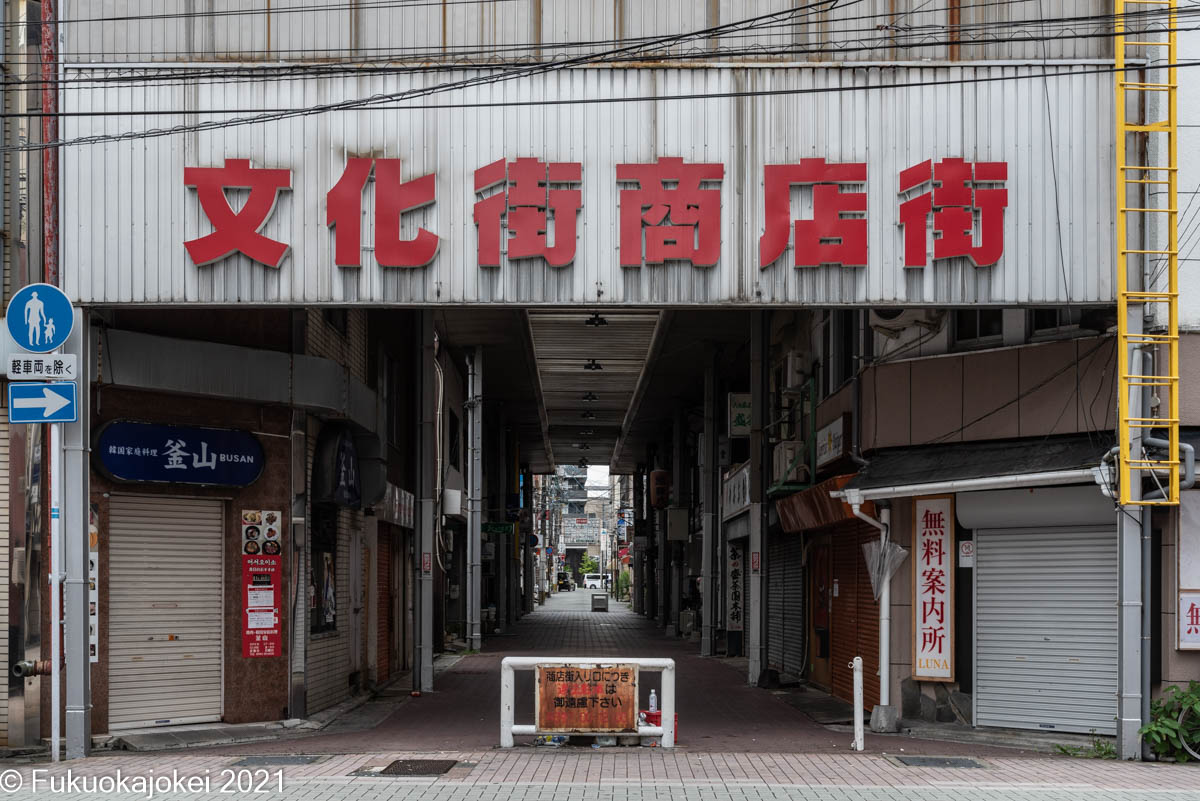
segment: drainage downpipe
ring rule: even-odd
[[[891,579],[890,575],[882,580],[880,591],[879,643],[880,663],[879,671],[880,683],[880,706],[890,706],[890,587]],[[888,543],[890,530],[890,507],[883,502],[878,501],[880,520],[872,518],[861,510],[862,499],[853,496],[850,491],[847,498],[854,516],[880,530],[881,553]]]
[[[1151,637],[1152,627],[1151,600],[1152,572],[1151,568],[1152,550],[1152,515],[1150,506],[1141,509],[1141,569],[1142,575],[1141,606],[1141,719],[1144,726],[1151,719]],[[1184,474],[1181,479],[1180,491],[1191,489],[1195,483],[1195,449],[1191,444],[1179,443],[1184,460]],[[1142,442],[1144,446],[1170,450],[1170,441],[1143,435]],[[1144,740],[1142,746],[1142,756],[1144,761],[1156,761],[1157,757]],[[1163,497],[1163,490],[1156,489],[1143,494],[1143,500],[1150,500]],[[1151,388],[1143,388],[1143,409],[1149,409]],[[1144,352],[1147,368],[1152,369],[1152,355]]]
[[[853,378],[851,424],[852,441],[849,457],[859,468],[868,466],[869,462],[861,455],[861,370],[856,371]],[[810,481],[815,481],[815,475],[810,477]]]

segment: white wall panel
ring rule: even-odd
[[[1052,68],[1053,77],[1039,78],[1043,67],[979,66],[971,67],[568,70],[449,92],[376,110],[342,111],[179,134],[68,147],[63,150],[63,270],[68,292],[83,303],[316,303],[439,304],[456,303],[690,305],[722,303],[924,305],[1113,302],[1113,161],[1111,76],[1085,66]],[[63,120],[66,139],[243,118],[262,110],[297,108],[437,86],[483,75],[474,71],[274,81],[270,83],[76,87],[67,94],[66,111],[163,111],[151,116],[69,116]],[[809,158],[867,162],[869,267],[794,268],[791,247],[775,264],[759,269],[758,242],[763,230],[763,165]],[[664,155],[724,164],[721,259],[715,268],[676,263],[632,269],[618,266],[619,163],[651,162]],[[1004,258],[995,266],[976,268],[964,259],[940,260],[925,268],[903,268],[898,172],[932,157],[1009,162]],[[499,269],[477,267],[473,171],[497,159],[526,156],[584,163],[575,264],[556,270],[538,259],[504,262]],[[333,238],[325,223],[326,198],[351,156],[400,157],[405,178],[437,174],[437,203],[402,216],[402,235],[412,236],[420,225],[442,237],[439,255],[427,268],[384,270],[373,261],[372,188],[364,194],[363,268],[339,269],[332,264]],[[204,268],[193,265],[182,244],[212,230],[182,172],[189,166],[221,166],[226,158],[250,158],[254,166],[291,169],[293,190],[282,192],[263,233],[292,246],[278,271],[236,255]],[[791,205],[794,219],[811,215],[811,200],[797,188]],[[643,102],[587,101],[678,97]]]

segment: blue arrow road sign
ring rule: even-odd
[[[76,422],[78,413],[76,386],[75,382],[62,382],[44,383],[23,382],[8,384],[8,396],[9,422],[15,424],[23,424],[57,422]]]
[[[6,320],[9,331],[17,346],[25,350],[38,353],[48,353],[63,345],[71,332],[73,324],[73,314],[71,302],[63,292],[53,285],[39,283],[26,286],[13,295],[7,307]]]

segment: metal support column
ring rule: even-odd
[[[91,715],[89,633],[89,616],[90,464],[88,456],[90,437],[90,368],[91,332],[87,314],[77,308],[74,312],[74,325],[64,352],[78,355],[78,418],[75,423],[63,424],[63,555],[65,562],[64,604],[66,677],[65,740],[67,760],[88,756],[91,740]]]
[[[468,357],[468,397],[470,462],[469,493],[469,529],[467,533],[467,582],[466,592],[467,644],[470,649],[479,650],[481,643],[481,549],[483,506],[482,499],[482,413],[483,409],[482,394],[483,346],[476,346],[473,355]]]
[[[1141,505],[1142,495],[1141,480],[1136,480],[1128,489],[1129,504],[1121,506],[1117,514],[1119,583],[1118,658],[1118,694],[1117,747],[1122,759],[1139,759],[1141,755],[1139,730],[1141,726],[1141,609],[1142,587],[1141,513],[1150,511]],[[1141,387],[1129,385],[1127,399],[1130,415],[1143,416]],[[1141,307],[1130,309],[1127,325],[1131,330],[1140,330],[1143,323]],[[1132,427],[1129,431],[1131,448],[1137,453],[1141,452],[1142,428]],[[1134,350],[1130,363],[1123,368],[1135,372],[1141,372],[1142,354]]]
[[[420,446],[418,464],[420,488],[420,501],[415,568],[417,575],[417,590],[415,596],[415,626],[416,668],[414,672],[413,685],[415,690],[425,692],[433,690],[434,609],[432,565],[434,546],[434,528],[438,505],[435,495],[435,476],[438,444],[435,432],[436,398],[434,361],[435,357],[433,316],[430,310],[420,312],[420,338],[421,344],[419,376],[421,392],[419,434]]]
[[[766,404],[768,312],[754,310],[751,314],[751,429],[749,446],[750,476],[750,541],[747,556],[749,605],[745,628],[747,639],[748,681],[755,684],[766,663],[765,594],[766,586],[763,580],[763,566],[765,559],[766,486],[769,477],[764,464],[767,451],[768,419]]]
[[[645,607],[643,593],[645,580],[644,573],[645,550],[637,547],[637,537],[646,535],[644,514],[645,504],[645,475],[639,465],[633,476],[633,509],[632,513],[633,535],[630,546],[630,555],[631,579],[630,588],[633,610],[636,614],[645,614]]]
[[[713,643],[716,603],[714,572],[714,552],[717,533],[717,483],[716,368],[716,353],[711,351],[706,361],[704,379],[704,418],[703,451],[701,455],[701,500],[703,508],[701,583],[701,614],[702,618],[700,656],[712,656],[714,652]]]

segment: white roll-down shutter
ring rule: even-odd
[[[1118,652],[1117,631],[1118,574],[1116,529],[1048,527],[1012,529],[982,529],[976,531],[976,681],[974,701],[977,725],[1115,735]]]
[[[110,729],[219,720],[222,714],[222,560],[223,506],[221,501],[113,495],[111,502],[110,527],[109,713]]]

